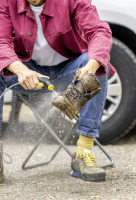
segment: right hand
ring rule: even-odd
[[[24,89],[29,90],[38,90],[42,88],[39,83],[38,78],[39,77],[45,77],[49,79],[49,77],[36,72],[36,71],[31,70],[24,65],[24,64],[19,61],[16,61],[5,68],[9,69],[8,70],[14,73],[18,76],[18,81],[19,83]]]
[[[29,70],[24,70],[23,73],[19,73],[18,77],[18,81],[23,88],[27,90],[37,90],[42,89],[41,85],[39,84],[38,77],[44,77],[49,78],[49,77],[41,75],[41,74],[34,71],[27,69]]]

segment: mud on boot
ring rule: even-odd
[[[82,77],[84,78],[79,79],[79,77],[77,74],[74,78],[72,82],[67,88],[66,90],[62,92],[56,97],[54,99],[52,103],[55,106],[66,115],[71,119],[75,118],[79,113],[79,112],[85,105],[88,100],[92,99],[95,95],[101,91],[100,87],[99,89],[100,84],[97,78],[91,73],[87,73],[87,74]]]

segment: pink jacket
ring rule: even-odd
[[[40,18],[43,28],[44,35],[47,41],[52,48],[62,55],[70,59],[76,58],[76,57],[85,52],[88,51],[89,59],[93,58],[100,62],[103,67],[102,67],[97,71],[97,75],[105,75],[110,59],[109,51],[110,52],[112,44],[112,36],[111,31],[108,24],[100,20],[95,7],[91,4],[91,0],[46,0],[44,8],[41,14],[40,13]],[[23,61],[27,61],[31,59],[37,32],[37,25],[33,14],[26,0],[1,0],[0,3],[0,70],[1,70],[11,63],[18,60]],[[115,70],[110,64],[110,75],[114,75]]]

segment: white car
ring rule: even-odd
[[[127,134],[135,125],[136,119],[136,58],[136,11],[135,13],[136,5],[136,0],[118,0],[93,0],[93,4],[96,5],[100,18],[105,21],[108,22],[111,28],[113,36],[113,46],[111,52],[111,61],[112,65],[116,68],[117,72],[109,81],[107,99],[104,111],[102,120],[103,122],[99,140],[105,144],[113,142]]]

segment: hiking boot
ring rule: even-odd
[[[83,179],[87,181],[97,182],[101,181],[105,181],[105,177],[106,175],[105,171],[101,168],[97,167],[95,161],[95,157],[93,156],[92,155],[90,151],[86,150],[84,150],[84,152],[75,158],[76,152],[73,156],[72,162],[71,165],[72,170],[71,175],[74,177],[78,177]]]
[[[72,120],[74,118],[78,115],[80,110],[84,107],[87,101],[91,99],[98,93],[102,90],[99,88],[100,84],[97,78],[93,74],[89,73],[87,73],[87,74],[82,77],[84,78],[79,79],[79,77],[77,74],[74,78],[72,82],[67,88],[66,90],[62,92],[56,97],[54,99],[52,103],[55,106]]]
[[[3,169],[3,145],[1,141],[0,144],[0,184],[2,182],[4,178]]]

